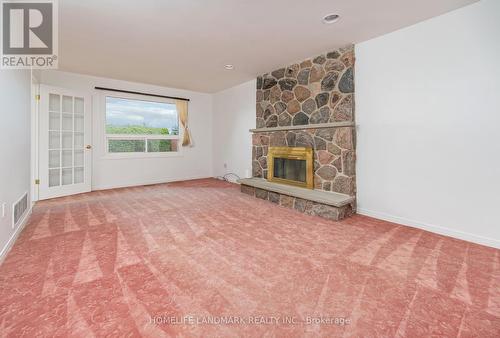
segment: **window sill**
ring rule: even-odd
[[[176,152],[160,153],[108,153],[101,157],[101,159],[106,160],[131,159],[137,159],[160,158],[168,158],[183,157],[183,154],[179,151]]]

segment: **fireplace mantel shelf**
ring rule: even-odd
[[[285,126],[274,127],[268,128],[264,128],[250,129],[250,132],[255,133],[267,132],[280,131],[292,130],[313,129],[328,128],[351,127],[355,127],[354,122],[349,121],[347,122],[336,122],[316,124],[303,125]]]
[[[337,207],[341,207],[351,203],[354,201],[354,197],[340,193],[323,191],[297,187],[271,182],[261,178],[247,178],[238,180],[238,183],[249,186],[274,192],[320,203]]]

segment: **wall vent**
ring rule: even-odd
[[[23,218],[28,209],[28,195],[26,192],[18,201],[13,204],[13,220],[12,227],[14,228],[19,225],[19,223]]]

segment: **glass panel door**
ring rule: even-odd
[[[46,184],[41,184],[40,189],[45,191],[39,198],[47,198],[66,195],[90,190],[90,152],[89,138],[90,130],[89,99],[82,95],[75,95],[66,90],[49,87],[42,87],[40,134],[40,171],[46,170]]]

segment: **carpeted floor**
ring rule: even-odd
[[[207,179],[187,182],[95,192],[38,203],[28,224],[0,268],[0,336],[42,337],[140,336],[151,337],[174,336],[235,337],[239,336],[272,337],[351,337],[428,337],[432,336],[461,337],[500,337],[500,254],[497,250],[362,216],[355,216],[338,223],[305,215],[240,193],[235,185]]]

